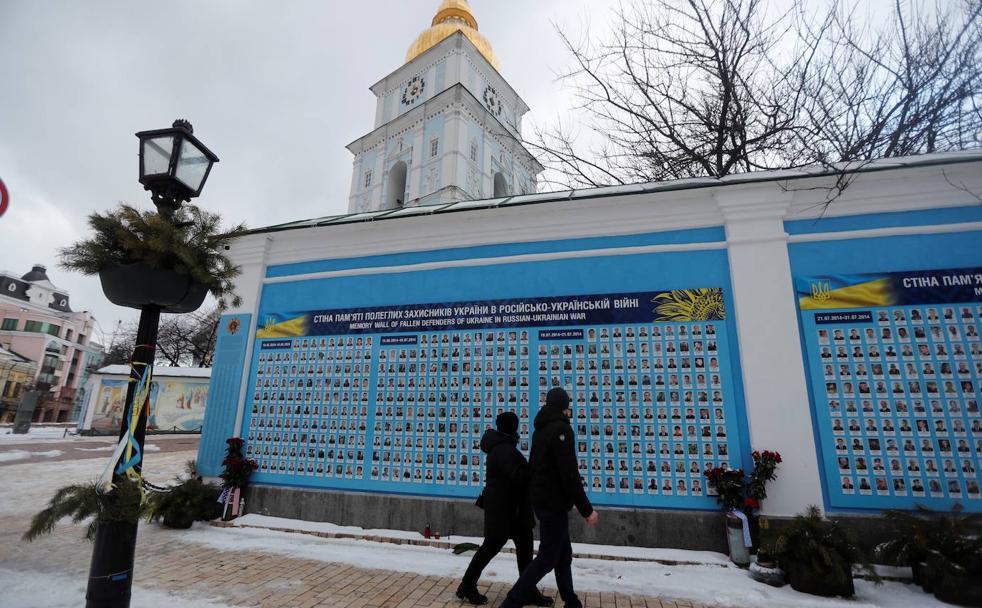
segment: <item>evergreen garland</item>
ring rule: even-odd
[[[186,204],[176,211],[170,220],[153,211],[142,211],[123,203],[116,208],[103,214],[97,212],[90,215],[87,221],[93,232],[91,237],[60,250],[61,267],[88,275],[96,275],[106,266],[144,263],[153,268],[173,271],[207,287],[223,307],[227,304],[238,306],[242,301],[233,291],[233,280],[241,271],[224,254],[224,248],[246,228],[240,224],[227,231],[221,231],[221,218],[219,214],[205,211],[194,205]]]
[[[191,527],[194,521],[207,521],[221,516],[221,507],[217,500],[221,491],[219,487],[209,483],[205,483],[197,471],[196,462],[192,460],[187,463],[185,476],[177,478],[178,483],[167,490],[150,494],[148,521],[161,521],[165,527],[185,529]]]
[[[874,582],[879,583],[880,579],[865,553],[860,548],[849,533],[836,522],[823,520],[817,507],[811,506],[804,515],[797,515],[775,542],[773,552],[783,562],[794,562],[833,586],[839,586],[851,580],[853,576],[853,564],[857,565]]]
[[[31,541],[52,531],[56,523],[64,517],[71,517],[74,524],[90,518],[84,537],[89,540],[93,539],[99,522],[121,522],[136,523],[147,511],[147,505],[140,483],[125,477],[118,479],[110,492],[102,493],[97,482],[70,485],[60,488],[51,499],[48,506],[33,517],[29,529],[23,536],[24,540]]]
[[[917,504],[915,512],[892,510],[884,511],[884,517],[893,530],[893,538],[877,547],[876,556],[886,563],[902,566],[912,566],[942,557],[951,564],[967,568],[982,575],[982,513],[963,514],[964,508],[960,503],[954,503],[950,513],[939,513]]]

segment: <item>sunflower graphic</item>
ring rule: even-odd
[[[654,310],[659,321],[698,321],[725,320],[726,314],[722,288],[698,288],[690,289],[674,290],[656,295],[651,301],[657,305]]]

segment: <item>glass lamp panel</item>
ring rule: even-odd
[[[174,142],[174,136],[161,136],[143,140],[143,168],[145,176],[167,174],[169,169],[171,155],[173,150]]]
[[[184,140],[182,144],[176,170],[176,178],[195,192],[199,190],[209,167],[210,161],[202,151],[190,141]]]

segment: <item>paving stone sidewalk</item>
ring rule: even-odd
[[[453,595],[458,581],[454,579],[354,567],[349,565],[254,552],[231,552],[180,541],[174,534],[155,526],[145,526],[138,538],[135,582],[137,586],[224,602],[232,606],[309,608],[318,607],[382,608],[458,608],[466,606]],[[27,524],[24,518],[0,517],[0,567],[16,570],[50,572],[53,585],[62,577],[77,581],[86,579],[92,545],[82,538],[81,527],[60,524],[52,534],[29,544],[21,542],[19,537]],[[580,595],[586,608],[707,608],[690,602],[603,593],[585,592]],[[504,599],[508,585],[495,584],[485,591],[489,598],[489,607],[495,607]],[[135,597],[132,606],[138,608],[140,604]]]

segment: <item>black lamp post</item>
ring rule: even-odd
[[[169,217],[185,202],[200,195],[213,164],[218,161],[218,157],[193,135],[193,128],[188,121],[179,119],[169,128],[137,132],[136,136],[140,139],[140,169],[139,180],[146,190],[151,191],[152,199],[162,216]]]
[[[217,157],[194,136],[191,124],[185,120],[176,120],[171,128],[145,131],[136,134],[140,141],[140,162],[139,181],[149,191],[159,214],[171,221],[182,204],[199,195]],[[142,381],[149,388],[149,373],[154,360],[160,313],[165,312],[182,313],[197,309],[205,292],[188,304],[188,285],[143,277],[130,282],[132,292],[116,299],[107,287],[107,278],[102,276],[104,290],[114,303],[140,309],[141,313],[119,437],[121,441],[131,431],[129,421],[135,406],[139,410],[138,419],[131,438],[137,447],[130,452],[129,464],[138,475],[142,470],[142,459],[149,406],[149,392],[138,396],[147,398],[143,403],[133,404]],[[100,522],[95,536],[86,597],[86,608],[129,608],[137,532],[137,524],[128,522]],[[125,450],[119,460],[113,463],[115,483],[126,474],[119,465],[128,454]],[[141,278],[156,289],[135,289]],[[162,292],[177,291],[172,294]]]

